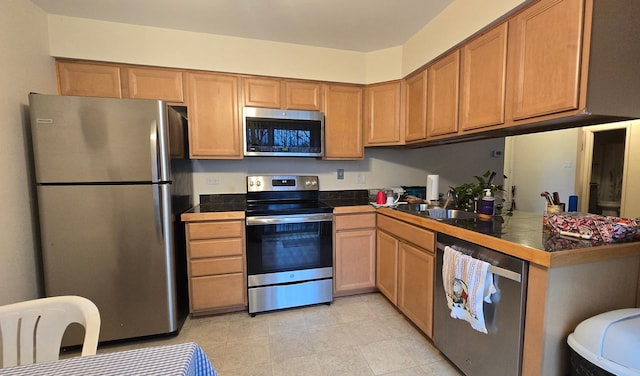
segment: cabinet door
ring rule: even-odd
[[[216,275],[190,278],[191,292],[191,312],[212,310],[229,307],[246,305],[246,298],[245,277],[243,273],[235,273],[231,274]]]
[[[382,231],[378,231],[376,243],[377,247],[376,258],[376,287],[393,303],[397,305],[397,289],[399,241],[393,237]]]
[[[457,132],[458,128],[458,109],[459,87],[459,76],[460,54],[458,49],[435,62],[434,64],[428,67],[428,96],[427,119],[428,137],[435,136],[453,134]]]
[[[57,61],[58,87],[60,95],[86,96],[99,97],[122,98],[120,68],[116,66],[110,65]]]
[[[434,255],[428,251],[401,242],[399,256],[398,308],[416,325],[428,336],[432,338],[433,297],[434,279]]]
[[[401,98],[401,81],[368,86],[366,90],[365,115],[365,145],[390,144],[398,144],[402,142],[401,123],[401,112],[400,108]]]
[[[188,73],[189,104],[188,108],[189,116],[189,126],[190,154],[191,158],[214,159],[242,159],[241,136],[241,128],[239,118],[238,95],[238,85],[237,78],[229,75],[201,73]]]
[[[541,0],[509,21],[509,49],[508,82],[512,92],[508,96],[512,101],[511,108],[513,120],[523,119],[578,108],[579,81],[582,31],[584,14],[584,0]]]
[[[324,159],[349,160],[363,159],[364,155],[362,130],[363,128],[363,116],[362,112],[363,100],[363,91],[362,87],[353,85],[332,85],[324,86],[325,139],[325,152]]]
[[[405,141],[409,142],[412,141],[425,140],[427,136],[427,70],[423,71],[411,77],[406,79],[406,101],[405,99],[406,111]]]
[[[321,111],[321,86],[319,83],[294,81],[283,81],[285,98],[283,106],[284,109],[305,110],[310,110]]]
[[[251,107],[280,108],[281,106],[281,82],[279,79],[259,78],[244,78],[244,106]]]
[[[368,230],[345,231],[335,233],[335,271],[334,280],[336,293],[375,287],[375,243],[376,233],[375,229],[366,229]]]
[[[460,125],[462,130],[470,130],[504,123],[504,108],[505,96],[507,45],[507,23],[504,23],[464,45],[461,49],[460,94]]]
[[[128,92],[128,97],[136,99],[159,99],[171,102],[184,102],[183,81],[183,74],[181,71],[164,69],[158,69],[126,67],[126,72]]]

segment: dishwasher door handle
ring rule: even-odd
[[[489,264],[488,271],[496,275],[515,281],[519,283],[523,280],[521,274],[513,271],[496,266]],[[439,242],[438,241],[437,246],[438,249],[444,251],[445,245]]]

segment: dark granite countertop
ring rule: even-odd
[[[205,195],[200,195],[200,204],[187,211],[187,213],[204,213],[221,212],[242,211],[246,210],[246,194],[207,194]],[[329,206],[334,207],[365,205],[369,205],[368,194],[368,190],[347,190],[343,191],[319,191],[319,201]]]
[[[445,222],[446,223],[457,227],[487,235],[524,246],[548,252],[554,251],[592,247],[601,246],[607,244],[601,241],[581,239],[567,236],[563,236],[545,229],[543,225],[543,215],[535,213],[515,211],[512,215],[502,215],[494,216],[491,220],[471,219],[461,219]]]
[[[492,220],[486,221],[478,219],[463,219],[440,221],[420,215],[392,208],[377,209],[378,213],[438,232],[443,233],[523,259],[545,267],[555,267],[579,263],[600,261],[620,257],[634,256],[640,254],[640,242],[608,243],[596,240],[587,240],[564,236],[554,233],[544,228],[542,223],[543,219],[543,214],[516,211],[511,215],[494,216]]]

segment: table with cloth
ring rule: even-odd
[[[203,350],[195,342],[173,345],[152,347],[87,356],[70,358],[54,361],[0,369],[0,376],[26,376],[75,375],[79,376],[104,375],[114,375],[147,376],[156,375],[205,376],[217,376],[216,372]]]

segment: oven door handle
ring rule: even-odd
[[[324,222],[333,220],[333,214],[329,213],[318,213],[314,214],[306,214],[288,215],[264,216],[246,217],[246,225],[249,226],[278,224],[304,223],[315,222]]]

